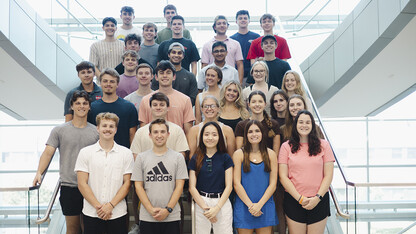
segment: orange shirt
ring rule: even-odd
[[[279,156],[279,163],[288,165],[288,177],[294,185],[297,191],[304,196],[311,197],[316,195],[319,189],[323,179],[324,173],[324,164],[327,162],[334,162],[335,160],[333,153],[327,141],[321,139],[321,145],[322,151],[315,156],[309,156],[307,143],[301,143],[300,149],[296,153],[292,154],[290,146],[288,140],[281,146]]]
[[[189,97],[176,90],[172,90],[174,91],[169,95],[167,95],[169,99],[169,104],[170,104],[166,118],[166,120],[179,125],[183,130],[184,123],[193,122],[195,119],[193,112],[192,105]],[[158,90],[143,97],[143,98],[140,104],[139,111],[139,122],[150,123],[152,119],[152,115],[149,102],[150,98],[154,93],[158,92]]]

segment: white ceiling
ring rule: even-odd
[[[0,104],[7,109],[5,112],[18,119],[38,120],[47,119],[58,119],[63,118],[63,100],[49,90],[48,87],[42,84],[13,58],[2,48],[0,46]]]
[[[318,109],[322,117],[358,117],[371,115],[379,112],[409,94],[412,89],[411,87],[416,84],[416,16],[408,24],[378,55],[347,84]],[[415,112],[416,117],[416,109],[412,107]]]

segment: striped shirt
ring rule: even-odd
[[[122,60],[122,55],[124,51],[124,44],[121,40],[116,40],[112,42],[108,42],[104,40],[95,42],[91,45],[90,52],[89,61],[95,64],[96,67],[101,71],[106,68],[115,68]]]

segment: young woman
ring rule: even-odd
[[[231,158],[226,152],[224,140],[220,126],[215,122],[208,122],[202,126],[198,147],[196,153],[189,162],[189,191],[197,204],[196,209],[196,234],[210,234],[212,227],[215,234],[232,234],[232,209],[231,204],[228,198],[232,190],[233,162]]]
[[[244,101],[247,103],[247,101],[249,94],[253,91],[258,90],[263,92],[266,96],[266,100],[269,101],[274,91],[280,90],[276,87],[268,84],[269,76],[269,70],[267,64],[263,61],[256,61],[252,66],[250,72],[250,73],[254,79],[255,83],[254,84],[247,87],[243,90]],[[273,104],[269,102],[267,103],[266,104],[266,111],[270,116],[270,105]]]
[[[218,119],[218,121],[223,123],[229,126],[233,129],[235,129],[237,124],[242,120],[248,119],[250,115],[243,100],[242,91],[240,84],[233,80],[229,81],[222,86],[220,93],[220,101],[221,113]]]
[[[262,140],[266,133],[262,130],[261,123],[256,120],[249,120],[245,127],[244,134],[244,147],[236,151],[233,156],[234,166],[234,188],[237,194],[236,200],[234,206],[234,225],[237,229],[239,234],[253,233],[254,231],[258,234],[270,234],[274,225],[278,224],[274,201],[272,196],[276,188],[278,168],[277,167],[277,158],[275,152],[267,147],[264,140]]]
[[[334,156],[328,142],[318,138],[314,119],[311,113],[306,110],[302,110],[297,115],[294,121],[292,136],[288,142],[283,143],[279,156],[279,172],[280,180],[286,191],[284,198],[284,208],[289,229],[289,233],[323,233],[326,225],[327,218],[330,214],[329,197],[328,192],[333,176],[334,160]]]
[[[289,97],[290,97],[295,94],[302,96],[307,104],[308,108],[313,108],[312,107],[312,105],[310,101],[306,96],[306,94],[301,84],[300,76],[296,71],[292,70],[289,70],[284,74],[282,84],[282,90],[286,92],[288,96]],[[312,111],[311,109],[309,110]]]
[[[270,112],[272,119],[274,119],[279,123],[279,127],[285,124],[285,120],[287,109],[288,100],[289,98],[287,94],[282,90],[278,90],[273,93],[270,99]]]
[[[290,139],[292,132],[292,128],[294,120],[299,111],[304,110],[306,110],[308,106],[307,105],[304,98],[299,95],[295,94],[291,96],[290,96],[288,100],[288,104],[286,113],[285,124],[280,129],[282,137],[282,142],[284,142]],[[323,135],[318,125],[316,128],[317,134],[319,138],[324,139]]]
[[[279,125],[276,120],[270,119],[270,118],[265,110],[266,104],[266,98],[265,94],[261,91],[254,91],[250,93],[248,100],[248,105],[251,110],[252,116],[251,114],[250,120],[257,120],[261,122],[261,126],[267,134],[262,138],[265,138],[267,147],[274,150],[277,154],[279,152],[280,144],[280,136]],[[238,123],[235,129],[236,143],[236,149],[240,149],[243,145],[244,131],[245,127],[249,120],[243,120]]]
[[[304,99],[301,95],[295,94],[291,96],[290,96],[288,100],[288,103],[286,112],[285,125],[281,126],[280,131],[281,129],[282,137],[282,142],[289,140],[292,133],[292,128],[294,120],[294,119],[299,111],[306,109],[306,104]]]
[[[202,101],[205,96],[207,95],[211,95],[217,98],[217,100],[220,100],[220,92],[219,83],[220,85],[223,77],[223,75],[221,69],[216,66],[211,66],[213,67],[208,68],[205,73],[206,83],[208,87],[207,91],[200,93],[196,96],[195,107],[195,112],[196,124],[200,124],[203,120],[203,116],[200,110],[202,105]]]
[[[192,127],[189,132],[187,136],[188,143],[190,150],[190,156],[194,155],[196,151],[198,146],[198,142],[200,141],[199,136],[201,131],[204,124],[208,122],[216,122],[221,128],[225,143],[228,154],[231,155],[235,152],[235,138],[233,129],[226,125],[222,123],[218,122],[219,108],[219,102],[215,97],[211,95],[206,95],[202,101],[201,106],[201,111],[204,117],[204,121]]]

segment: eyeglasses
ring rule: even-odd
[[[212,172],[212,159],[211,158],[207,158],[206,160],[207,164],[207,168],[208,172]]]
[[[264,70],[253,70],[253,73],[263,73],[266,71]]]
[[[218,53],[224,53],[227,51],[223,49],[219,50],[215,50],[212,52],[217,54]]]
[[[217,105],[216,104],[213,104],[209,105],[204,105],[203,108],[205,109],[209,109],[209,108],[213,109],[217,108]]]

